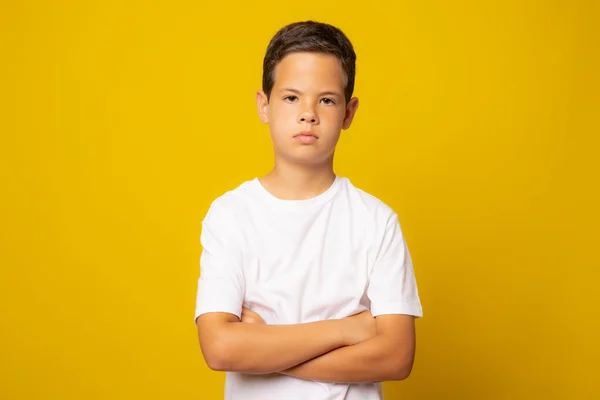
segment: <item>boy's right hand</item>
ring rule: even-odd
[[[344,333],[347,345],[353,345],[372,338],[377,334],[377,329],[375,320],[370,311],[367,310],[349,317],[345,318],[342,320],[346,325],[344,328]]]

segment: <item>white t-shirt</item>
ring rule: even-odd
[[[357,188],[346,178],[337,176],[330,189],[308,200],[281,200],[270,194],[256,178],[224,194],[213,202],[203,222],[201,241],[203,248],[198,286],[195,316],[211,312],[226,312],[240,316],[243,305],[258,313],[267,324],[295,324],[346,317],[368,309],[376,316],[384,314],[405,314],[421,317],[422,311],[410,255],[396,215],[392,209],[376,198]],[[308,381],[277,374],[255,375],[227,372],[224,399],[262,400],[325,399],[368,400],[383,399],[380,383],[338,384]]]

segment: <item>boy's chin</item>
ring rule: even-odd
[[[333,152],[326,152],[318,151],[313,148],[301,148],[294,151],[276,152],[276,157],[281,160],[285,160],[286,163],[307,166],[312,166],[314,167],[324,165],[332,162],[333,158]]]

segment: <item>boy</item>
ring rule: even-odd
[[[227,371],[225,398],[250,400],[327,399],[383,399],[380,381],[405,379],[410,373],[415,351],[414,318],[423,316],[410,256],[396,214],[383,202],[353,186],[348,179],[337,176],[332,169],[334,152],[341,130],[349,128],[358,107],[358,99],[353,97],[356,55],[350,42],[340,30],[330,25],[308,21],[287,25],[275,35],[268,46],[263,65],[263,89],[256,96],[259,118],[269,127],[275,153],[275,166],[268,175],[244,183],[214,200],[203,222],[202,236],[201,275],[198,284],[196,315],[200,345],[207,364],[212,370]]]

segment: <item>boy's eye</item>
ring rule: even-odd
[[[321,100],[324,104],[328,105],[332,105],[336,103],[332,100],[333,99],[328,98],[324,98]]]
[[[289,102],[295,102],[297,100],[297,96],[291,95],[289,96],[287,96],[283,99]]]

